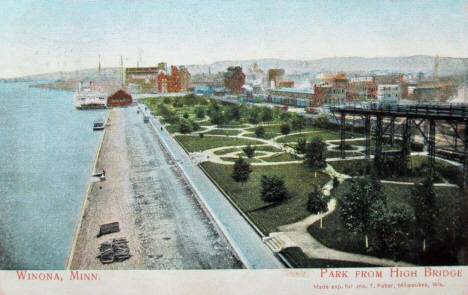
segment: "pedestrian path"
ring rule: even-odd
[[[363,263],[381,266],[412,266],[414,265],[404,262],[397,262],[387,259],[380,259],[372,256],[343,252],[328,248],[316,240],[307,230],[308,227],[334,211],[336,207],[336,200],[332,199],[328,205],[328,211],[325,213],[312,215],[298,222],[278,227],[278,229],[294,243],[298,245],[309,258],[333,260],[348,261]]]

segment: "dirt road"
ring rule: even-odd
[[[220,236],[184,181],[173,163],[160,144],[153,132],[143,121],[142,116],[138,114],[135,107],[112,109],[96,171],[106,169],[106,181],[93,183],[84,212],[81,227],[78,233],[76,245],[70,265],[70,269],[228,269],[241,267],[228,245],[224,237]],[[129,241],[130,251],[133,257],[123,262],[104,265],[97,259],[99,243],[121,237],[126,237]],[[97,239],[100,224],[115,222],[120,222],[120,232],[102,236]]]

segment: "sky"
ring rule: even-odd
[[[382,57],[424,55],[447,57],[468,57],[468,0],[381,0],[377,1],[361,0],[247,0],[195,0],[191,1],[179,0],[0,0],[0,78],[20,77],[25,75],[92,68],[96,68],[100,60],[103,67],[118,67],[122,55],[125,67],[144,66],[153,66],[162,61],[175,65],[209,64],[216,61],[273,58],[289,60],[313,60],[331,57]]]

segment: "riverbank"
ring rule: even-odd
[[[67,268],[72,269],[101,269],[105,270],[124,269],[208,269],[239,268],[240,265],[228,246],[224,238],[220,237],[185,183],[178,173],[177,169],[157,140],[156,136],[142,120],[141,116],[136,113],[136,108],[111,109],[102,144],[102,148],[95,166],[95,171],[106,170],[106,180],[91,183],[81,216],[81,222]],[[100,244],[118,238],[126,238],[129,243],[131,258],[119,263],[103,264],[96,258],[99,254],[98,248]],[[98,237],[100,224],[119,222],[120,231]]]

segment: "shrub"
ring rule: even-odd
[[[184,121],[179,125],[179,132],[182,134],[186,134],[191,132],[190,125],[189,126],[188,122]]]
[[[163,99],[163,103],[166,104],[171,104],[172,103],[172,99],[169,97],[164,97]]]
[[[325,154],[326,148],[326,143],[322,139],[318,137],[314,137],[306,146],[304,164],[310,168],[318,169],[327,167],[325,162],[326,158]]]
[[[307,211],[308,211],[313,214],[317,214],[326,212],[328,210],[328,206],[329,198],[323,194],[323,193],[319,188],[315,188],[314,191],[313,191],[308,194]]]
[[[337,188],[338,187],[340,183],[339,179],[335,176],[333,178],[333,188]]]
[[[304,154],[306,150],[307,144],[307,140],[305,139],[299,139],[295,147],[296,153],[300,154]]]
[[[255,133],[258,138],[260,138],[264,137],[265,133],[265,130],[263,126],[257,126],[255,129]]]
[[[255,153],[256,147],[257,146],[251,147],[253,146],[249,145],[243,149],[244,153],[246,154],[248,158],[253,158]]]
[[[280,127],[280,130],[283,135],[288,135],[290,133],[291,129],[289,124],[285,123],[286,124],[282,124]]]
[[[200,128],[201,127],[200,124],[192,120],[190,121],[190,125],[191,125],[193,130],[196,131],[198,131]]]
[[[236,182],[240,182],[243,184],[248,181],[250,173],[253,171],[250,164],[246,161],[240,156],[239,157],[235,162],[231,176],[234,181]]]
[[[202,119],[205,117],[205,112],[203,108],[201,107],[197,107],[195,110],[195,114],[197,118]]]
[[[288,196],[288,191],[282,178],[276,175],[261,175],[261,197],[262,201],[267,202],[279,202],[285,200]]]

